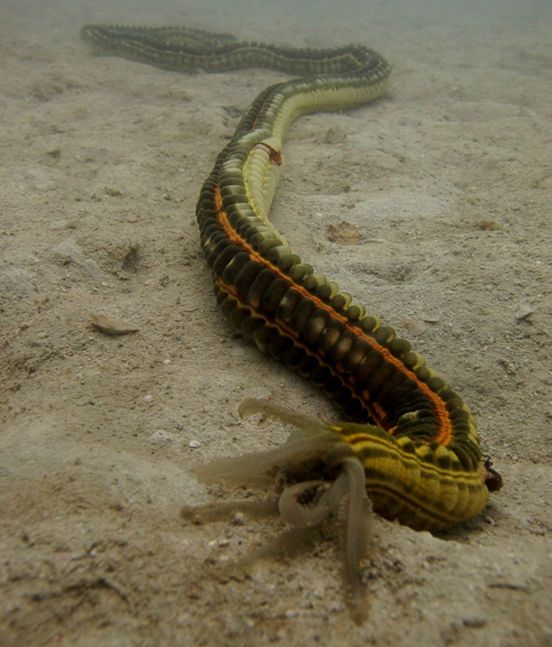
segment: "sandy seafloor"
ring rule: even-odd
[[[0,645],[371,645],[552,645],[552,384],[550,348],[552,344],[552,5],[548,2],[311,2],[106,2],[0,0],[0,376]],[[358,42],[380,50],[394,65],[392,90],[385,100],[347,113],[306,116],[292,127],[284,154],[286,165],[271,217],[298,252],[408,338],[466,399],[476,416],[485,448],[505,480],[482,517],[440,538],[377,518],[373,523],[373,554],[363,570],[371,602],[370,620],[361,628],[352,623],[344,607],[336,545],[330,536],[291,560],[263,562],[251,576],[221,577],[221,566],[279,531],[277,521],[188,525],[178,518],[181,504],[208,502],[225,490],[199,484],[189,468],[214,457],[277,446],[287,435],[277,423],[238,419],[236,405],[245,397],[269,398],[302,412],[336,419],[337,413],[313,387],[235,337],[215,306],[209,275],[200,253],[194,211],[198,190],[248,102],[268,84],[287,77],[264,69],[186,76],[111,57],[95,57],[78,39],[80,24],[106,21],[139,24],[181,24],[234,33],[240,38],[316,47]],[[140,328],[134,335],[112,339],[90,329],[89,313],[121,317]],[[355,245],[330,240],[329,228],[345,221],[359,234]]]

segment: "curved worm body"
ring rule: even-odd
[[[331,50],[299,50],[236,42],[229,38],[192,31],[190,38],[200,40],[190,45],[185,36],[190,30],[104,27],[83,27],[83,37],[109,51],[171,69],[221,69],[250,66],[270,67],[304,76],[271,86],[260,93],[246,110],[230,142],[218,155],[213,170],[202,187],[196,210],[204,253],[213,274],[217,302],[232,325],[261,349],[323,388],[353,422],[329,425],[353,451],[364,467],[367,492],[377,512],[418,529],[441,530],[478,515],[488,500],[488,490],[500,487],[499,476],[483,461],[475,422],[466,404],[393,329],[351,301],[351,297],[295,254],[267,218],[282,166],[282,143],[291,121],[306,113],[358,106],[381,96],[386,90],[390,67],[378,53],[360,46]]]

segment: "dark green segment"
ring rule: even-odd
[[[354,62],[364,59],[368,50],[360,45],[326,50],[289,48],[254,42],[239,42],[231,35],[180,27],[138,27],[115,25],[85,25],[80,31],[82,39],[103,52],[139,61],[162,68],[180,71],[193,72],[199,69],[214,72],[232,69],[257,67],[267,68],[301,76],[323,74],[348,75],[358,67]]]

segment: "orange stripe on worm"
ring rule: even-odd
[[[415,373],[408,368],[386,348],[377,343],[373,338],[365,334],[359,327],[354,325],[344,316],[335,311],[332,307],[295,282],[292,278],[256,251],[232,226],[225,211],[219,186],[215,186],[214,195],[215,207],[219,223],[230,240],[242,248],[250,255],[251,259],[268,268],[281,279],[287,282],[304,297],[314,302],[318,308],[324,310],[335,320],[340,322],[347,330],[367,343],[398,371],[402,373],[410,380],[415,383],[418,388],[433,403],[439,424],[439,430],[433,441],[443,445],[449,445],[453,435],[451,420],[445,404],[438,394],[431,390],[427,384],[418,379]],[[368,405],[374,416],[384,424],[386,414],[379,403],[372,403]]]

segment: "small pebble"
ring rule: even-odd
[[[245,517],[244,513],[240,512],[236,512],[233,516],[231,520],[231,524],[238,526],[243,526],[245,523],[246,518]]]
[[[118,188],[110,186],[106,186],[105,188],[104,186],[104,193],[109,196],[116,197],[122,196],[123,192]]]
[[[344,607],[344,606],[341,602],[337,600],[334,600],[330,602],[329,609],[331,613],[335,613],[342,612]]]
[[[164,430],[157,430],[151,434],[149,438],[149,443],[156,445],[163,445],[168,443],[173,442],[174,438],[172,434]]]
[[[475,628],[480,628],[486,625],[486,619],[482,617],[473,616],[475,617],[470,617],[462,619],[462,625],[466,627]]]
[[[190,440],[188,444],[189,448],[194,449],[196,449],[200,447],[201,446],[201,442],[197,440]]]
[[[150,394],[146,394],[143,398],[144,402],[149,403],[151,403],[153,400],[153,396]]]
[[[527,320],[535,313],[535,308],[531,304],[527,303],[522,303],[518,307],[514,316],[517,321]]]
[[[137,332],[138,328],[131,324],[121,319],[108,317],[100,314],[90,314],[90,321],[94,328],[107,335],[118,336],[127,334]]]

